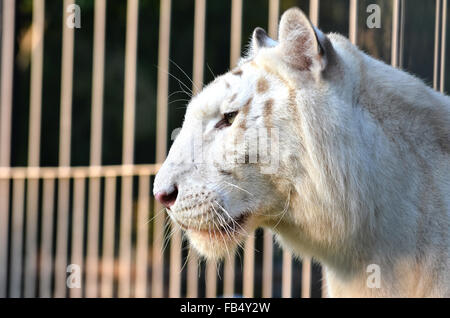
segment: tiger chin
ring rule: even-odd
[[[272,230],[283,248],[291,250],[295,255],[312,257],[325,267],[328,295],[336,297],[450,297],[450,98],[433,90],[413,76],[366,55],[341,35],[323,33],[311,23],[301,10],[292,7],[281,16],[277,40],[270,39],[262,28],[255,29],[248,52],[234,69],[218,77],[191,100],[188,106],[182,128],[155,179],[154,196],[165,206],[172,221],[185,231],[192,245],[205,257],[215,259],[227,257],[259,226]],[[379,283],[375,287],[368,283],[370,268],[379,268]]]

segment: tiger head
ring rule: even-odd
[[[304,168],[304,146],[302,109],[327,104],[329,77],[333,77],[333,68],[329,66],[334,57],[334,50],[329,38],[313,26],[306,16],[298,9],[290,9],[284,13],[280,21],[278,41],[272,40],[261,27],[254,30],[248,54],[240,60],[237,67],[217,78],[193,98],[188,105],[183,125],[171,148],[167,158],[155,178],[154,195],[166,208],[171,220],[185,231],[192,245],[202,254],[209,258],[219,258],[224,256],[240,243],[257,227],[264,226],[275,228],[280,221],[291,218],[291,202],[298,194],[294,185],[307,179]]]

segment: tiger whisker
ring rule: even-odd
[[[253,194],[246,190],[232,183],[226,181],[222,181],[229,185],[238,189],[252,196],[254,196]]]

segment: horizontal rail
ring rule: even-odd
[[[88,178],[95,177],[124,176],[145,175],[155,175],[162,164],[136,164],[134,165],[122,165],[96,166],[46,167],[0,167],[0,179],[40,179],[38,178],[46,179],[77,178],[84,177]]]

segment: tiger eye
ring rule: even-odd
[[[226,113],[222,116],[224,117],[215,125],[215,128],[221,129],[222,128],[231,126],[238,112],[236,111],[232,112]]]
[[[231,125],[234,121],[235,117],[236,119],[237,111],[233,112],[224,114],[224,117],[229,125]]]

